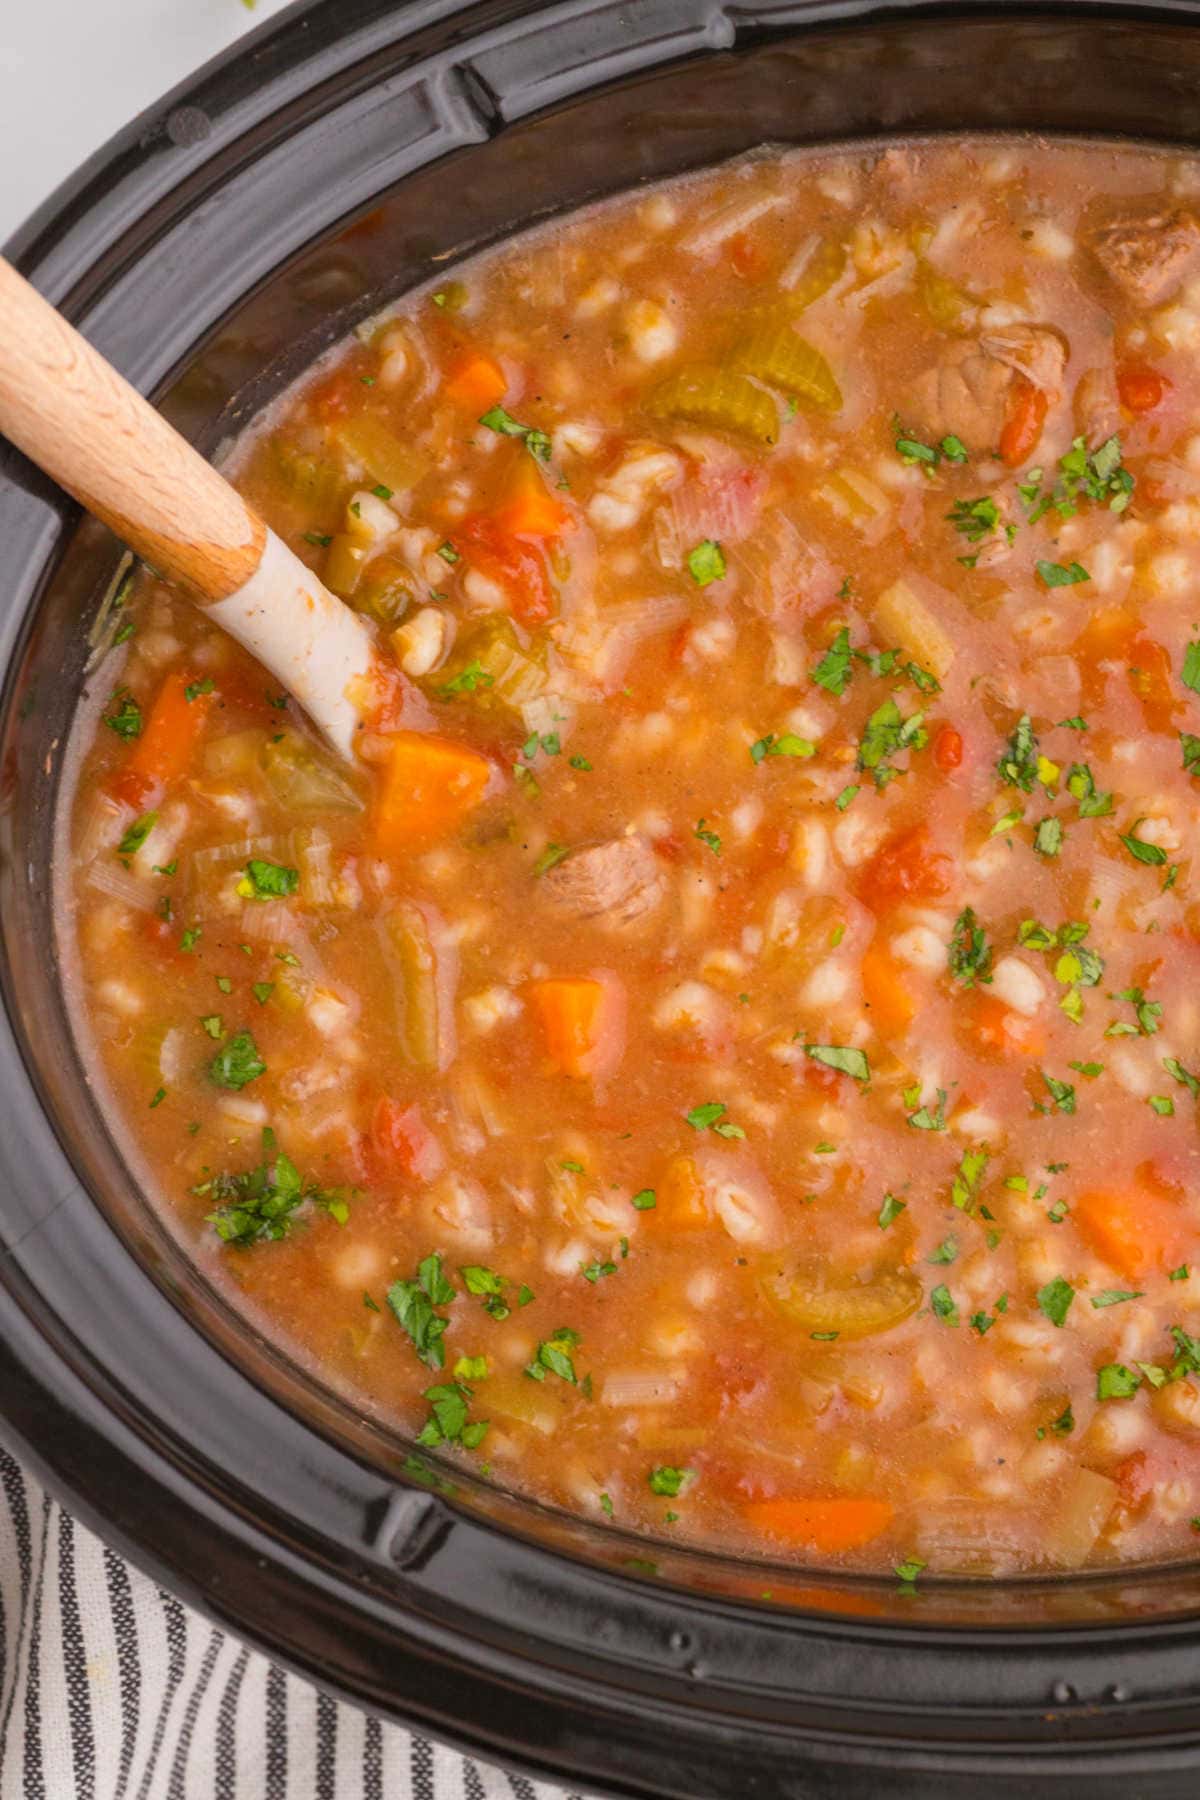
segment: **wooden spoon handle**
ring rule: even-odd
[[[266,525],[233,488],[6,262],[0,257],[0,431],[113,530],[158,572],[187,588],[200,602],[222,599],[245,585],[260,563],[266,539]]]

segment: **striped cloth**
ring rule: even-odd
[[[82,1527],[0,1449],[0,1800],[582,1800],[579,1796],[502,1773],[331,1699],[212,1626],[129,1565]]]

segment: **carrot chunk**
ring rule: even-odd
[[[1007,467],[1018,467],[1032,454],[1041,435],[1048,407],[1047,392],[1019,375],[1013,385],[1006,418],[1000,436],[999,451],[1001,459]]]
[[[445,837],[481,801],[492,773],[489,760],[455,740],[420,732],[406,731],[395,734],[384,772],[375,817],[375,840],[382,855],[401,852]]]
[[[521,457],[508,481],[502,501],[493,515],[496,524],[508,535],[541,539],[559,537],[572,528],[573,522],[569,513],[553,496],[532,458],[522,452]]]
[[[751,1502],[745,1509],[746,1522],[754,1529],[768,1536],[826,1553],[853,1550],[870,1543],[886,1530],[894,1515],[893,1505],[879,1498],[848,1496],[836,1498],[806,1497],[779,1497]]]
[[[645,1214],[647,1223],[661,1222],[671,1229],[690,1229],[704,1227],[711,1222],[703,1183],[695,1159],[686,1155],[677,1155],[669,1161],[659,1182],[656,1207]]]
[[[590,977],[554,977],[531,982],[529,991],[542,1027],[548,1056],[558,1070],[576,1079],[591,1078],[612,1062],[614,1021],[611,997],[604,982]]]
[[[190,767],[207,715],[212,695],[196,693],[191,676],[178,671],[166,677],[147,716],[143,730],[118,778],[119,795],[133,805],[140,805],[180,780]]]
[[[916,1012],[916,1001],[894,959],[886,949],[876,941],[869,946],[863,958],[861,972],[864,1002],[873,1028],[882,1038],[902,1034],[912,1022]]]
[[[508,388],[507,380],[498,364],[482,352],[474,350],[465,353],[449,367],[443,389],[444,397],[452,403],[477,413],[486,411],[503,400]]]
[[[1080,1233],[1093,1250],[1115,1270],[1130,1280],[1142,1279],[1151,1274],[1167,1272],[1183,1260],[1190,1242],[1187,1221],[1179,1206],[1165,1195],[1141,1183],[1126,1188],[1094,1191],[1078,1197],[1072,1208],[1072,1216]]]

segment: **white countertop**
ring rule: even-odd
[[[134,116],[246,31],[283,8],[288,0],[257,0],[252,11],[240,0],[0,0],[0,243],[81,163]]]

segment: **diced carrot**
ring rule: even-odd
[[[961,733],[952,725],[944,725],[939,730],[934,740],[932,753],[935,766],[942,772],[950,772],[960,767],[963,759],[963,741]]]
[[[529,991],[544,1033],[546,1049],[552,1063],[560,1071],[575,1079],[587,1079],[609,1071],[620,1049],[612,996],[605,982],[591,977],[552,977],[531,982]]]
[[[557,537],[571,530],[574,522],[568,511],[556,500],[543,479],[533,458],[523,452],[507,483],[503,499],[493,515],[496,523],[505,532],[513,536],[541,539]]]
[[[1097,1190],[1079,1196],[1072,1206],[1071,1215],[1084,1240],[1108,1264],[1127,1279],[1138,1280],[1154,1273],[1165,1273],[1185,1259],[1191,1238],[1185,1213],[1169,1196],[1139,1182],[1119,1189]]]
[[[863,958],[861,972],[864,1002],[872,1028],[883,1038],[901,1035],[912,1022],[916,1013],[916,1001],[895,960],[884,946],[875,940],[868,948]]]
[[[767,1536],[826,1553],[855,1550],[871,1542],[886,1530],[894,1515],[894,1507],[885,1500],[867,1496],[831,1497],[779,1497],[751,1502],[746,1506],[744,1516],[751,1527]]]
[[[1178,704],[1173,687],[1171,660],[1165,648],[1158,642],[1145,637],[1140,637],[1130,644],[1126,653],[1130,686],[1140,703],[1147,728],[1153,732],[1172,732]]]
[[[874,912],[882,912],[905,900],[938,898],[946,893],[949,887],[948,858],[932,850],[929,830],[923,825],[918,825],[898,834],[885,842],[865,866],[859,885],[859,896]]]
[[[645,1213],[646,1222],[660,1222],[672,1230],[701,1228],[709,1224],[711,1219],[703,1183],[695,1159],[687,1155],[677,1155],[668,1162],[657,1187],[655,1208]]]
[[[485,412],[503,400],[508,388],[508,382],[500,366],[491,358],[478,350],[469,350],[457,359],[448,369],[443,389],[445,399],[477,414]]]
[[[474,515],[457,527],[455,535],[469,561],[501,586],[508,596],[512,615],[527,627],[543,623],[554,614],[554,597],[543,555],[539,549],[507,532],[493,516]]]
[[[191,766],[213,695],[196,693],[189,700],[187,691],[195,685],[193,676],[178,671],[166,677],[149,712],[141,734],[117,779],[118,796],[139,807],[177,782]]]
[[[1005,421],[1000,436],[999,455],[1007,467],[1016,467],[1025,462],[1035,449],[1042,432],[1048,408],[1048,397],[1045,391],[1019,374],[1013,382]]]
[[[1122,404],[1128,411],[1138,414],[1150,412],[1158,406],[1172,386],[1170,380],[1158,370],[1143,364],[1125,364],[1117,370],[1117,389]]]
[[[446,836],[481,801],[491,776],[491,765],[487,759],[456,740],[414,731],[395,733],[384,769],[375,816],[375,840],[381,855],[396,854]]]
[[[386,1094],[379,1099],[372,1120],[370,1138],[372,1161],[383,1176],[398,1175],[403,1178],[431,1181],[444,1167],[443,1153],[436,1137],[426,1124],[418,1104],[404,1106]]]

